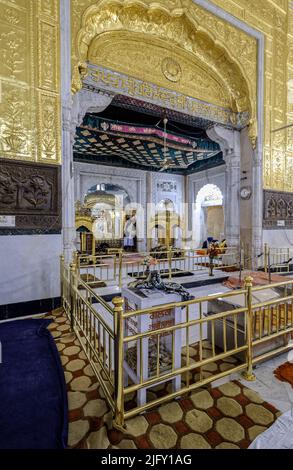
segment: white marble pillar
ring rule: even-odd
[[[223,202],[224,206],[225,222],[225,236],[229,246],[235,247],[239,247],[240,243],[240,193],[241,171],[241,158],[240,131],[232,130],[216,125],[206,131],[209,137],[220,145],[226,165],[226,189]]]
[[[239,247],[240,241],[240,201],[239,197],[240,189],[240,155],[231,152],[230,154],[226,155],[226,193],[224,201],[225,211],[225,235],[229,246]]]
[[[72,254],[76,247],[75,212],[73,150],[75,135],[77,126],[81,124],[86,112],[102,112],[111,102],[114,95],[108,94],[95,93],[87,90],[82,90],[72,98],[71,89],[71,0],[61,0],[60,4],[61,24],[61,94],[62,116],[62,223],[63,245],[63,252],[66,263],[70,263],[72,259]]]
[[[252,252],[252,267],[256,269],[257,263],[257,256],[261,254],[263,249],[263,229],[262,225],[263,217],[263,185],[262,162],[262,152],[257,149],[254,152],[252,172],[252,225],[253,229],[252,234],[253,241]]]
[[[60,0],[61,44],[61,95],[62,117],[62,223],[63,245],[63,252],[67,263],[71,262],[71,255],[75,248],[74,244],[75,236],[74,192],[73,169],[72,125],[71,124],[71,108],[72,104],[71,89],[71,4],[70,0]]]

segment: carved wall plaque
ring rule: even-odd
[[[271,229],[289,228],[293,229],[293,193],[282,192],[276,191],[264,191],[264,219],[263,224],[264,228]]]
[[[0,234],[12,233],[45,233],[59,233],[61,229],[61,182],[60,178],[61,170],[60,166],[30,164],[10,161],[2,161],[0,169],[0,214],[3,215],[15,216],[16,223],[14,229],[4,229],[0,228]]]

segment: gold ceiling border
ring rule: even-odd
[[[61,159],[60,78],[60,29],[59,0],[19,0],[12,2],[8,0],[0,0],[0,56],[1,60],[0,81],[1,94],[0,107],[0,140],[1,158],[49,164],[59,164]]]
[[[175,91],[171,90],[134,78],[128,76],[116,71],[110,70],[100,66],[88,64],[86,77],[84,78],[83,87],[92,90],[102,90],[111,93],[118,93],[154,104],[163,108],[173,109],[182,113],[238,129],[242,129],[248,125],[249,121],[249,113],[232,113],[230,109],[210,104]]]
[[[73,94],[82,87],[82,80],[86,70],[89,48],[93,40],[100,35],[112,31],[125,30],[130,32],[144,34],[146,39],[152,37],[166,41],[166,44],[179,46],[184,52],[192,54],[216,75],[221,77],[221,80],[229,91],[231,99],[231,111],[238,112],[249,111],[251,116],[250,127],[250,134],[254,145],[257,137],[256,102],[256,91],[257,47],[256,40],[227,23],[193,4],[192,0],[159,1],[155,3],[146,0],[140,1],[103,0],[93,3],[86,0],[83,5],[86,9],[82,13],[82,19],[75,37],[73,52],[73,73],[72,88]],[[241,38],[241,49],[237,53],[234,42],[237,37]],[[234,37],[230,40],[228,48],[226,39],[234,32]],[[214,24],[210,24],[213,16],[217,22],[216,29]],[[76,5],[73,4],[73,15],[76,14]],[[246,55],[246,60],[241,60],[241,54]],[[226,34],[220,34],[225,30]]]

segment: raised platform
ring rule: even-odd
[[[212,278],[208,274],[208,270],[204,271],[200,271],[195,273],[190,273],[186,276],[178,278],[174,277],[170,280],[170,282],[175,282],[181,285],[188,290],[192,290],[193,295],[200,297],[201,293],[199,288],[211,287],[217,285],[217,292],[219,292],[220,285],[223,292],[227,290],[222,284],[224,282],[228,280],[229,276],[225,273],[215,270],[215,274]],[[121,295],[121,291],[117,285],[108,285],[107,287],[99,288],[92,289],[107,302],[111,302],[114,297]],[[130,275],[128,280],[124,280],[123,287],[126,287],[133,279]],[[170,279],[163,278],[164,282],[169,282],[169,280]],[[206,295],[206,290],[205,288],[202,295]]]

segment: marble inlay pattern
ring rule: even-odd
[[[239,382],[230,382],[215,388],[200,389],[178,400],[163,405],[142,415],[128,420],[126,432],[124,434],[112,428],[112,415],[99,385],[75,335],[70,332],[69,322],[63,314],[57,312],[47,316],[55,319],[49,328],[55,339],[64,369],[68,392],[69,412],[69,447],[74,448],[128,449],[137,448],[169,449],[173,448],[190,449],[208,449],[212,448],[227,449],[247,448],[257,435],[270,427],[280,414],[276,408],[261,399],[257,393],[248,389]],[[160,397],[169,386],[163,384],[150,393]],[[222,363],[214,365],[216,370],[224,364]],[[209,344],[205,343],[205,351],[209,351]],[[132,396],[126,405],[131,407]]]

